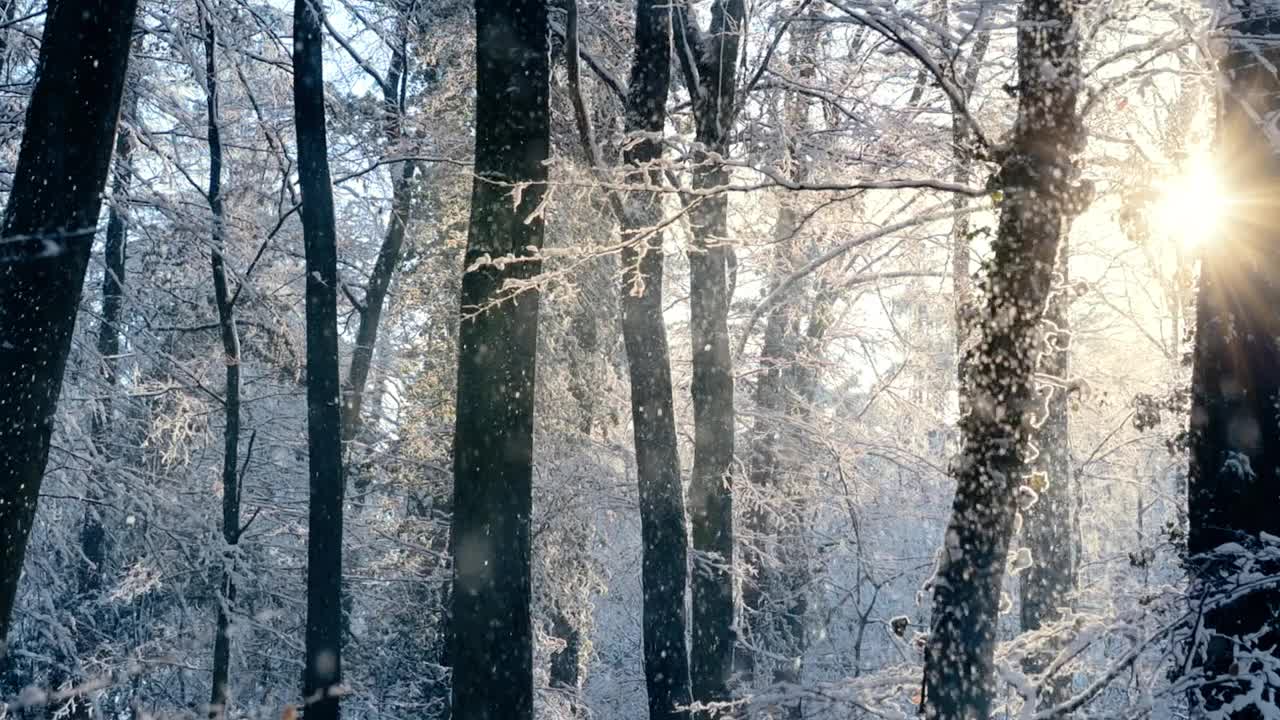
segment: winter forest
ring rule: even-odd
[[[1280,2],[1272,0],[155,0],[0,0],[0,719],[829,720],[1280,720]]]

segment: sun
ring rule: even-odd
[[[1213,242],[1221,228],[1226,209],[1226,192],[1218,174],[1206,159],[1200,158],[1185,165],[1184,173],[1156,182],[1157,199],[1151,209],[1151,226],[1158,236],[1176,242],[1184,249],[1201,248]]]

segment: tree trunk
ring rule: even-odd
[[[749,478],[759,505],[746,509],[745,520],[750,536],[744,543],[743,564],[742,609],[750,647],[740,648],[736,662],[741,682],[749,688],[755,681],[757,650],[767,656],[775,647],[772,600],[774,572],[765,567],[766,550],[774,542],[773,534],[778,525],[776,514],[779,435],[783,427],[784,369],[796,359],[793,320],[797,307],[785,299],[770,311],[766,323],[754,396],[756,417],[752,433]],[[779,276],[785,276],[790,269],[785,260],[790,243],[778,245],[777,259]],[[783,208],[775,225],[774,239],[778,241],[782,226],[795,219],[791,208]]]
[[[57,688],[69,681],[73,683],[84,682],[81,661],[94,651],[95,635],[102,636],[110,630],[103,624],[109,621],[110,613],[103,613],[98,595],[102,588],[108,545],[100,504],[110,471],[104,469],[113,454],[109,448],[115,441],[111,434],[111,421],[118,380],[116,366],[120,348],[120,329],[123,301],[126,231],[122,212],[116,204],[128,191],[132,176],[132,141],[129,128],[121,124],[117,129],[113,194],[116,198],[110,210],[104,246],[104,274],[102,286],[102,314],[96,339],[96,347],[102,364],[103,398],[91,417],[90,436],[96,451],[98,465],[91,476],[85,492],[88,498],[79,535],[80,549],[84,562],[78,566],[76,600],[80,614],[80,622],[95,628],[97,633],[83,632],[76,633],[74,654],[64,656],[64,667],[56,670],[49,679],[49,687]],[[77,720],[90,717],[95,713],[90,696],[79,696],[60,703],[52,703],[45,708],[47,717]],[[136,117],[137,94],[128,90],[130,80],[126,80],[127,107],[122,108],[122,117]]]
[[[234,578],[235,547],[238,543],[240,531],[240,482],[238,465],[240,430],[241,354],[234,309],[228,287],[223,253],[225,248],[225,230],[221,182],[223,155],[219,124],[215,21],[213,17],[202,12],[205,34],[204,39],[207,106],[207,126],[210,170],[207,196],[211,213],[211,267],[225,367],[224,422],[224,443],[221,478],[222,482],[222,535],[225,543],[221,591],[216,599],[217,614],[212,683],[209,716],[216,719],[226,717],[229,707],[230,663],[230,612],[236,597]]]
[[[772,680],[775,684],[794,687],[802,681],[803,657],[807,643],[805,624],[809,573],[803,543],[804,489],[795,487],[796,468],[791,466],[803,439],[792,424],[808,415],[811,393],[797,365],[801,361],[800,310],[795,300],[783,302],[773,313],[783,312],[777,321],[783,325],[781,344],[771,354],[761,357],[773,363],[767,372],[778,375],[776,397],[765,400],[765,411],[774,413],[773,427],[757,425],[757,442],[774,445],[762,452],[761,476],[752,480],[775,490],[769,495],[779,504],[771,513],[770,529],[776,538],[779,564],[775,571],[762,573],[761,581],[766,596],[772,596],[769,612],[778,614],[773,632],[763,638],[766,652],[776,657]],[[793,209],[787,209],[779,220],[780,230],[793,234],[798,228]],[[785,716],[795,719],[802,717],[802,704],[798,699],[786,703]]]
[[[24,135],[10,197],[0,229],[0,335],[6,347],[0,361],[0,446],[6,451],[0,474],[0,655],[7,635],[27,542],[48,457],[54,417],[100,207],[101,194],[108,171],[125,78],[136,0],[61,0],[54,4],[46,22],[37,78],[28,107]]]
[[[412,180],[417,166],[410,160],[392,166],[392,205],[387,227],[377,259],[368,279],[363,305],[358,309],[359,321],[355,343],[343,391],[343,444],[353,441],[362,425],[361,411],[378,335],[383,308],[393,276],[400,262],[412,204]],[[401,20],[398,33],[401,43],[392,48],[392,57],[384,89],[384,134],[393,152],[400,150],[395,146],[403,139],[403,121],[404,109],[398,94],[406,76],[407,57],[404,39],[407,34],[407,21]]]
[[[378,345],[381,318],[393,278],[400,263],[411,212],[413,195],[412,180],[417,166],[411,160],[391,165],[392,205],[384,237],[374,266],[368,278],[363,303],[356,306],[358,321],[355,343],[342,389],[342,433],[347,479],[353,480],[352,515],[357,520],[365,509],[370,480],[369,474],[358,472],[359,462],[351,462],[350,451],[363,426],[362,410],[373,359]],[[407,22],[401,17],[397,29],[397,44],[392,47],[392,55],[383,90],[384,134],[391,152],[400,152],[398,145],[403,138],[404,109],[400,94],[407,71]],[[354,608],[354,599],[350,587],[343,590],[343,619],[344,635],[348,632]],[[357,550],[349,560],[354,567],[360,564]]]
[[[765,569],[759,556],[744,556],[744,563],[755,567],[743,582],[743,612],[753,648],[776,659],[772,681],[791,686],[800,683],[804,647],[805,579],[807,572],[798,543],[796,518],[802,509],[796,489],[786,482],[790,469],[778,449],[793,458],[797,437],[791,420],[809,410],[800,398],[804,389],[798,366],[803,340],[801,333],[801,289],[797,287],[773,307],[767,319],[755,395],[756,417],[753,429],[749,478],[759,497],[775,505],[758,507],[746,514],[757,541],[743,545],[758,554],[763,544],[775,541],[780,562],[777,570]],[[800,146],[809,130],[808,115],[811,103],[806,95],[788,90],[783,98],[785,167],[792,181],[802,182],[808,175],[804,152]],[[795,205],[783,197],[773,233],[776,246],[774,274],[781,279],[794,270],[799,225]],[[819,33],[810,16],[792,26],[789,64],[794,68],[801,83],[810,82],[816,73]],[[745,684],[753,681],[756,667],[753,649],[744,649],[736,660]],[[802,715],[799,701],[789,703],[786,712],[791,718]],[[818,12],[819,4],[809,4],[810,14]]]
[[[344,489],[336,299],[338,285],[334,210],[327,154],[320,5],[309,0],[296,0],[294,11],[294,91],[299,183],[301,191],[306,273],[306,346],[310,499],[307,576],[307,615],[305,639],[304,699],[307,720],[336,720],[340,714],[342,627],[341,579]]]
[[[393,276],[399,265],[408,224],[412,199],[412,180],[416,167],[412,162],[404,161],[394,170],[392,206],[387,228],[379,254],[369,278],[363,304],[358,308],[359,322],[347,376],[343,388],[343,443],[353,442],[363,425],[362,410],[383,310]]]
[[[686,593],[688,574],[688,539],[673,404],[673,388],[663,306],[663,235],[657,227],[661,217],[660,195],[639,190],[627,198],[627,210],[621,219],[623,234],[622,330],[628,363],[642,530],[642,586],[644,663],[650,720],[672,720],[688,716],[682,709],[692,701],[688,659]],[[670,69],[671,9],[661,0],[638,0],[636,12],[636,48],[630,75],[626,127],[628,133],[644,133],[627,146],[625,161],[635,168],[634,183],[661,185],[662,143],[655,138],[665,128]]]
[[[734,454],[734,385],[727,324],[729,293],[727,274],[727,196],[708,196],[691,216],[694,227],[694,248],[689,252],[690,274],[691,341],[693,348],[693,374],[691,385],[694,409],[694,456],[689,502],[693,544],[696,553],[692,575],[693,634],[691,668],[695,700],[706,702],[728,701],[734,642],[732,461]],[[698,170],[694,184],[696,190],[707,190],[727,184],[728,173],[720,168]]]
[[[923,713],[930,720],[985,720],[990,716],[995,642],[1002,585],[1019,492],[1027,470],[1026,455],[1036,397],[1034,375],[1038,363],[1037,332],[1050,291],[1060,240],[1070,219],[1080,209],[1085,193],[1073,184],[1076,173],[1073,158],[1085,141],[1075,107],[1080,79],[1077,36],[1072,5],[1053,0],[1028,0],[1021,6],[1018,39],[1019,109],[1011,144],[1002,158],[998,180],[1005,196],[986,280],[986,306],[977,318],[981,336],[967,357],[968,411],[961,421],[962,451],[953,471],[958,484],[935,581],[932,626],[926,651]]]
[[[123,289],[126,272],[127,225],[122,207],[132,182],[133,172],[131,127],[122,124],[117,131],[115,150],[115,168],[112,193],[113,203],[109,211],[104,251],[104,271],[102,287],[102,314],[95,345],[102,362],[101,373],[105,387],[103,399],[91,422],[91,436],[100,458],[105,462],[113,455],[108,449],[113,442],[111,428],[114,411],[114,395],[118,382],[116,366],[120,352],[121,323],[123,308]],[[86,509],[80,538],[81,550],[86,562],[82,567],[79,582],[80,595],[87,600],[101,589],[103,566],[106,556],[105,532],[98,509],[91,504]],[[123,112],[129,122],[136,122],[137,94],[130,91],[128,106]],[[99,493],[98,489],[91,487],[89,493]]]
[[[1069,594],[1074,590],[1078,553],[1073,536],[1075,505],[1072,489],[1074,477],[1070,446],[1070,429],[1068,387],[1070,368],[1070,333],[1069,310],[1072,291],[1069,282],[1067,241],[1064,237],[1059,254],[1060,282],[1049,300],[1042,327],[1046,337],[1039,367],[1040,373],[1053,378],[1046,406],[1047,414],[1033,436],[1038,453],[1029,485],[1038,497],[1024,513],[1024,546],[1030,550],[1033,563],[1020,577],[1020,619],[1023,632],[1034,631],[1061,618],[1060,608],[1067,606]],[[1040,688],[1040,707],[1049,707],[1065,699],[1069,691],[1069,674],[1050,679],[1047,685]],[[1051,646],[1030,654],[1023,667],[1029,673],[1043,673],[1056,654],[1056,648]]]
[[[694,246],[689,250],[691,334],[693,375],[691,383],[695,428],[693,465],[688,502],[695,558],[691,575],[692,607],[691,681],[694,700],[701,703],[729,702],[735,640],[733,574],[734,551],[732,471],[734,452],[734,381],[727,322],[730,299],[727,265],[730,259],[727,194],[714,193],[704,196],[690,214]],[[710,30],[704,37],[690,19],[687,5],[677,8],[683,25],[675,34],[680,41],[679,55],[688,88],[693,98],[698,149],[695,153],[694,189],[711,192],[728,184],[728,173],[721,160],[728,155],[732,125],[736,110],[736,73],[746,9],[744,0],[718,0],[713,4]]]
[[[952,252],[952,272],[955,313],[958,390],[963,394],[965,383],[963,358],[969,344],[972,295],[970,276],[971,246],[970,216],[962,213],[954,219],[951,232]],[[974,131],[963,112],[964,108],[951,101],[953,156],[955,164],[953,178],[957,184],[966,185],[971,181],[974,159]],[[968,58],[960,90],[966,100],[975,90],[979,71],[990,43],[991,31],[983,28],[979,33]],[[959,211],[969,206],[970,198],[962,194],[955,194],[952,205]]]
[[[450,655],[453,666],[453,716],[459,720],[529,720],[533,712],[530,552],[534,396],[539,292],[528,287],[513,297],[504,296],[504,284],[532,279],[541,270],[536,251],[542,244],[545,224],[537,210],[544,199],[549,151],[549,78],[547,4],[534,0],[475,0],[476,52],[475,168],[469,234],[462,285],[454,456],[454,511],[451,540],[454,562]],[[519,259],[499,266],[484,261],[486,257]]]
[[[1214,552],[1225,543],[1237,543],[1249,550],[1259,550],[1261,533],[1280,535],[1280,518],[1274,510],[1280,497],[1280,434],[1276,430],[1275,408],[1280,401],[1280,355],[1274,339],[1280,335],[1280,284],[1277,279],[1280,256],[1275,237],[1277,209],[1269,202],[1235,202],[1220,240],[1204,250],[1197,307],[1192,394],[1189,494],[1189,548],[1194,588],[1198,596],[1224,592],[1241,581],[1232,554]],[[1259,198],[1274,195],[1279,168],[1268,119],[1280,106],[1280,87],[1271,68],[1280,57],[1274,38],[1280,30],[1271,2],[1236,3],[1218,22],[1228,44],[1218,66],[1223,87],[1217,142],[1224,184],[1231,197]],[[1261,687],[1261,699],[1269,708],[1280,689],[1247,653],[1276,654],[1280,641],[1275,609],[1280,605],[1280,589],[1258,590],[1206,614],[1207,647],[1198,649],[1197,663],[1206,683],[1196,702],[1202,712],[1222,712],[1225,704],[1235,702],[1244,706],[1223,717],[1255,719],[1267,714],[1258,704],[1240,697]],[[1253,572],[1269,576],[1277,571],[1274,561],[1253,567]]]
[[[806,648],[805,623],[809,574],[803,544],[804,491],[794,486],[795,468],[791,466],[805,440],[792,424],[809,416],[815,373],[800,367],[802,347],[809,344],[801,333],[801,310],[795,297],[779,303],[769,314],[761,356],[762,369],[756,389],[757,416],[753,434],[750,480],[770,506],[757,508],[750,519],[759,538],[755,547],[772,542],[777,556],[777,568],[765,568],[758,557],[755,582],[744,582],[743,604],[751,636],[752,650],[743,650],[737,666],[745,670],[744,682],[751,682],[756,669],[752,649],[773,660],[772,682],[777,685],[796,686],[802,680],[803,656]],[[783,238],[798,230],[794,210],[786,207],[779,215],[774,238]],[[784,714],[790,718],[803,717],[800,700],[787,702]],[[783,276],[789,271],[789,262],[779,267]]]

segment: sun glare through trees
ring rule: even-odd
[[[1231,204],[1220,175],[1206,152],[1195,156],[1178,175],[1156,182],[1158,198],[1153,209],[1154,224],[1159,234],[1180,244],[1185,249],[1211,250],[1222,228]]]

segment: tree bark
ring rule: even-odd
[[[955,313],[958,390],[963,394],[965,383],[963,356],[969,344],[972,293],[970,276],[971,248],[970,214],[961,214],[954,219],[951,232],[952,250],[952,272]],[[966,185],[971,181],[973,164],[975,160],[974,130],[964,112],[964,108],[953,101],[951,105],[953,156],[955,164],[953,178],[957,184]],[[963,79],[959,89],[966,101],[976,88],[979,72],[990,43],[991,31],[985,28],[980,31],[968,58]],[[956,210],[962,210],[970,204],[970,197],[957,193],[952,200]]]
[[[214,17],[202,11],[204,32],[207,126],[210,170],[207,197],[211,213],[211,268],[225,368],[224,415],[224,442],[221,477],[222,485],[222,533],[225,544],[221,588],[217,601],[212,683],[209,713],[210,718],[225,718],[229,710],[230,662],[230,613],[236,597],[234,578],[235,548],[238,544],[240,532],[240,506],[239,447],[241,424],[241,353],[234,309],[225,271],[225,228],[221,181],[223,158],[219,121],[217,67],[215,54],[217,43]]]
[[[795,304],[784,299],[770,311],[766,323],[754,396],[756,416],[752,434],[749,479],[754,488],[758,506],[746,509],[745,518],[750,537],[746,541],[743,554],[744,576],[742,591],[742,608],[750,647],[742,648],[735,659],[741,682],[749,688],[756,679],[756,650],[768,655],[775,645],[772,599],[774,588],[772,573],[765,565],[765,550],[773,543],[778,521],[776,515],[779,435],[784,423],[784,368],[796,359],[793,322],[796,309]],[[776,222],[774,236],[777,242],[782,227],[795,219],[791,208],[783,208]],[[780,244],[775,262],[784,263],[788,244]],[[783,264],[779,269],[783,276],[789,271]]]
[[[539,292],[529,287],[513,296],[503,295],[507,281],[524,282],[538,275],[537,249],[543,244],[544,223],[538,211],[545,195],[550,140],[549,103],[548,20],[546,4],[537,0],[475,0],[476,52],[475,169],[470,224],[462,284],[454,457],[454,512],[451,535],[454,564],[450,656],[453,667],[453,716],[459,720],[529,720],[533,711],[530,554],[534,393]],[[499,266],[485,261],[486,257],[515,259]]]
[[[76,600],[82,613],[81,622],[92,624],[99,636],[109,631],[110,613],[101,612],[102,606],[97,595],[102,589],[108,543],[99,503],[110,471],[104,469],[113,454],[109,448],[115,441],[111,434],[114,399],[118,381],[116,367],[120,346],[126,235],[125,220],[118,204],[128,191],[132,176],[132,141],[130,128],[120,123],[117,129],[113,189],[114,201],[108,213],[108,223],[104,246],[104,274],[102,286],[102,313],[96,340],[96,347],[102,364],[100,370],[104,386],[103,399],[91,418],[90,434],[100,465],[96,467],[86,490],[87,501],[79,536],[80,550],[84,562],[78,566]],[[76,634],[75,653],[64,657],[64,667],[55,671],[49,680],[49,687],[60,687],[66,682],[81,682],[87,678],[71,674],[82,671],[81,660],[93,652],[94,633],[80,632]],[[59,703],[53,703],[45,708],[48,717],[79,719],[91,717],[95,712],[91,696],[81,696]],[[132,80],[127,79],[122,117],[135,118],[137,109],[137,94],[128,89]]]
[[[308,426],[310,492],[304,685],[305,714],[308,720],[335,720],[340,716],[342,628],[341,588],[344,480],[336,302],[338,285],[335,224],[325,122],[321,5],[311,0],[296,0],[294,11],[294,93],[298,167],[306,269],[306,338]]]
[[[1190,432],[1189,543],[1194,592],[1203,596],[1226,591],[1240,581],[1235,556],[1215,550],[1232,542],[1252,551],[1261,548],[1261,533],[1280,535],[1280,518],[1274,510],[1280,497],[1280,434],[1276,430],[1276,408],[1280,398],[1280,353],[1274,339],[1280,335],[1280,284],[1277,280],[1280,256],[1276,243],[1277,210],[1270,202],[1233,202],[1220,240],[1204,249],[1197,302]],[[1227,45],[1218,65],[1222,88],[1216,147],[1227,195],[1237,198],[1273,197],[1280,172],[1268,119],[1280,106],[1280,85],[1271,69],[1280,57],[1274,38],[1280,30],[1273,2],[1232,2],[1218,22]],[[1196,663],[1206,683],[1195,702],[1201,712],[1225,712],[1224,705],[1235,702],[1242,706],[1222,717],[1256,719],[1267,714],[1260,705],[1241,697],[1261,686],[1261,698],[1268,708],[1280,689],[1246,652],[1276,655],[1280,639],[1275,620],[1280,590],[1263,588],[1206,614],[1207,647],[1197,648]],[[1274,561],[1256,564],[1252,572],[1270,576],[1277,571]]]
[[[650,720],[674,720],[689,715],[683,710],[692,700],[688,659],[686,593],[688,574],[688,539],[673,404],[673,389],[663,304],[664,255],[662,234],[657,228],[662,213],[659,194],[637,190],[628,197],[621,221],[623,234],[622,330],[628,363],[642,530],[643,645]],[[661,185],[662,143],[657,138],[665,128],[671,52],[671,8],[661,0],[637,0],[635,27],[636,47],[628,88],[626,129],[629,134],[642,134],[627,146],[624,160],[634,170],[631,180],[638,185]]]
[[[100,197],[108,171],[125,78],[136,0],[64,0],[54,3],[46,23],[36,82],[29,104],[14,183],[0,230],[0,335],[6,347],[0,361],[0,445],[6,453],[0,472],[0,644],[7,636],[27,542],[48,457],[53,422],[100,207]]]
[[[1009,147],[1005,151],[997,180],[1005,195],[986,280],[986,305],[977,318],[982,335],[966,358],[969,385],[968,412],[961,420],[962,450],[953,472],[958,484],[934,585],[933,619],[925,659],[923,714],[928,720],[984,720],[990,716],[995,642],[1001,591],[1019,492],[1028,468],[1026,457],[1036,396],[1033,376],[1038,365],[1037,331],[1048,299],[1060,242],[1068,223],[1086,199],[1084,189],[1073,184],[1077,173],[1072,159],[1085,143],[1075,105],[1081,80],[1074,6],[1057,0],[1028,0],[1021,6],[1018,39],[1018,114]]]
[[[346,445],[354,440],[362,424],[361,412],[386,298],[395,272],[399,265],[412,206],[412,180],[417,166],[410,160],[392,166],[392,205],[384,238],[367,284],[363,305],[358,308],[359,321],[356,340],[343,389],[343,440]],[[402,140],[404,108],[399,95],[407,71],[407,56],[405,42],[408,23],[401,19],[398,36],[401,44],[392,47],[392,57],[384,89],[384,134],[392,151],[398,151],[397,144]]]
[[[1071,454],[1068,387],[1070,368],[1070,332],[1069,309],[1072,290],[1069,283],[1068,243],[1064,237],[1059,253],[1059,282],[1049,301],[1042,326],[1046,339],[1039,367],[1040,373],[1053,379],[1048,388],[1047,413],[1033,437],[1038,454],[1030,483],[1038,498],[1024,513],[1023,546],[1030,550],[1033,564],[1022,573],[1020,588],[1020,617],[1022,630],[1029,633],[1062,618],[1061,608],[1067,606],[1070,593],[1075,589],[1078,552],[1073,535],[1075,504],[1072,489],[1074,478]],[[1069,674],[1048,680],[1040,689],[1039,706],[1049,707],[1065,700],[1069,692]],[[1043,673],[1057,652],[1051,645],[1029,655],[1023,667],[1029,673]]]
[[[350,451],[364,424],[362,412],[370,373],[378,343],[381,319],[394,275],[400,264],[411,213],[413,194],[412,181],[417,166],[411,160],[391,165],[392,205],[385,234],[373,268],[368,278],[363,303],[356,305],[358,321],[355,343],[342,389],[342,437],[348,479],[353,479],[352,517],[357,520],[365,509],[370,480],[369,474],[358,472],[359,463],[351,462]],[[401,16],[397,29],[397,44],[392,46],[392,56],[383,88],[383,131],[391,153],[400,152],[398,145],[403,138],[404,105],[400,94],[407,71],[407,48],[408,22]],[[349,587],[343,590],[344,635],[348,632],[354,608],[354,598]],[[359,557],[351,557],[350,563],[359,565]]]
[[[123,124],[118,128],[115,146],[115,168],[112,193],[113,203],[109,211],[104,250],[104,272],[102,286],[102,313],[95,345],[102,362],[101,373],[103,382],[106,386],[104,399],[91,420],[91,436],[99,456],[105,460],[113,454],[107,449],[113,442],[111,428],[114,411],[114,393],[118,384],[117,357],[120,353],[121,324],[123,308],[123,290],[126,273],[127,227],[122,207],[132,182],[133,172],[131,127]],[[79,583],[80,597],[88,599],[101,588],[103,567],[106,556],[105,532],[98,509],[92,505],[86,508],[80,537],[81,551],[87,563],[81,568]],[[136,122],[137,94],[130,91],[128,106],[123,112],[127,122]]]
[[[690,214],[694,246],[689,250],[692,365],[691,391],[694,408],[694,455],[688,502],[693,547],[696,553],[691,574],[692,608],[691,681],[694,700],[703,704],[729,702],[735,640],[733,574],[734,553],[732,471],[734,452],[734,381],[727,323],[730,295],[727,267],[730,257],[727,194],[715,193],[703,196]],[[712,192],[728,184],[728,172],[721,161],[729,152],[731,130],[736,110],[736,73],[746,11],[744,0],[717,0],[712,7],[710,31],[704,36],[691,21],[687,5],[679,5],[678,54],[693,103],[699,149],[695,153],[694,189]]]
[[[772,505],[754,508],[746,515],[757,540],[748,544],[744,563],[751,566],[742,585],[743,614],[753,648],[743,649],[736,660],[744,683],[753,682],[756,668],[754,649],[760,650],[763,656],[776,658],[772,682],[794,686],[800,682],[805,644],[804,623],[807,570],[799,544],[797,517],[804,510],[795,487],[786,481],[791,472],[785,457],[799,441],[791,421],[809,410],[801,398],[805,389],[798,363],[804,342],[801,323],[801,288],[794,288],[770,310],[766,323],[755,395],[756,418],[752,434],[749,478],[758,496]],[[783,102],[785,167],[792,181],[801,182],[808,176],[805,154],[799,146],[809,129],[808,114],[811,103],[806,95],[786,90]],[[783,197],[773,232],[776,245],[774,275],[783,279],[793,271],[799,225],[795,206]],[[792,27],[789,63],[803,84],[816,75],[819,32],[809,21]],[[763,545],[774,542],[780,563],[776,569],[767,569],[758,554]],[[795,719],[803,715],[800,701],[788,702],[785,714]],[[820,5],[810,4],[811,13]]]

